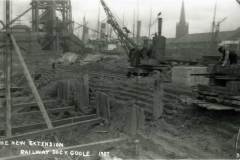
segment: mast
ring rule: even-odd
[[[217,0],[216,0],[214,8],[213,18],[212,25],[212,29],[211,30],[213,34],[215,30],[216,20],[216,16],[217,4]]]
[[[216,0],[214,8],[213,19],[212,24],[211,35],[212,33],[211,40],[211,46],[210,44],[211,49],[214,49],[216,45],[216,33],[217,35],[216,30],[216,19],[217,5],[217,0]]]
[[[136,19],[136,14],[134,9],[133,14],[133,27],[132,25],[133,29],[132,27],[133,40],[135,37],[135,33]]]
[[[97,39],[100,39],[100,23],[101,9],[100,3],[99,1],[99,5],[98,8],[99,6],[98,11],[97,25],[97,32],[98,30],[97,35]]]
[[[151,35],[151,31],[152,19],[152,8],[151,6],[150,13],[149,26],[148,37],[150,40]]]

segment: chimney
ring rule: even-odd
[[[160,16],[158,19],[158,35],[159,37],[162,36],[162,18]]]
[[[100,35],[100,39],[103,40],[107,39],[106,38],[106,33],[107,29],[106,31],[107,27],[106,29],[106,23],[101,23]]]

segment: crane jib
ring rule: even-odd
[[[128,52],[134,48],[137,48],[137,44],[135,44],[135,42],[129,38],[127,34],[122,30],[122,28],[117,21],[110,9],[106,4],[104,0],[100,0],[100,1],[107,16],[108,22],[112,27],[114,31],[118,36],[122,44],[124,45]]]

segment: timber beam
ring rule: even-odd
[[[101,118],[94,118],[96,119],[87,120],[73,123],[69,124],[62,125],[60,126],[54,127],[47,129],[37,130],[39,131],[34,131],[27,133],[16,135],[9,137],[1,139],[0,138],[0,142],[2,139],[2,141],[7,140],[11,140],[25,138],[34,137],[45,134],[50,134],[60,131],[65,130],[69,128],[78,126],[83,125],[89,125],[93,124],[100,123],[103,121]]]
[[[79,122],[89,120],[98,118],[97,117],[96,113],[91,115],[79,116],[75,117],[67,118],[59,120],[56,120],[52,122],[55,127],[71,123]],[[30,124],[18,126],[13,126],[12,130],[14,134],[15,133],[19,133],[24,132],[31,130],[38,129],[42,129],[46,128],[46,124],[44,123],[33,123],[35,124]],[[0,133],[4,132],[4,129],[0,129]]]

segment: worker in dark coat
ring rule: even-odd
[[[225,66],[229,64],[231,65],[239,63],[238,62],[238,58],[237,54],[233,51],[228,50],[224,47],[222,46],[218,48],[218,50],[221,54],[222,52],[222,56],[220,60],[222,66]]]
[[[141,61],[142,57],[143,59],[142,50],[139,50],[135,48],[134,48],[130,50],[129,55],[129,59],[131,66],[136,67],[139,65],[140,65]]]

